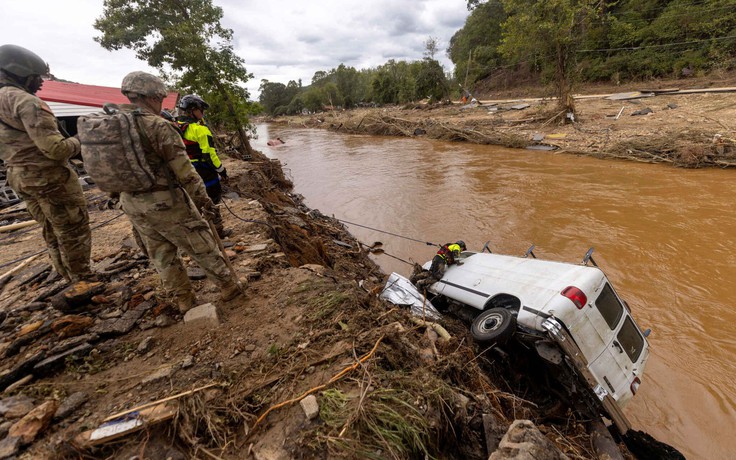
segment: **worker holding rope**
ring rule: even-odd
[[[429,270],[425,270],[416,264],[410,280],[418,289],[425,289],[432,284],[440,280],[445,272],[447,266],[455,264],[459,265],[463,264],[457,259],[461,252],[466,250],[466,245],[461,239],[454,243],[448,243],[440,247],[433,259]]]

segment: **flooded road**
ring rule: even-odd
[[[652,353],[639,393],[625,410],[635,427],[679,448],[688,458],[723,459],[736,457],[736,338],[732,330],[736,320],[736,170],[683,170],[664,166],[577,157],[570,155],[414,139],[342,135],[324,130],[290,129],[260,124],[254,147],[281,161],[308,205],[337,218],[424,241],[440,243],[463,239],[471,250],[479,250],[487,240],[493,252],[522,256],[533,242],[537,257],[579,263],[590,246],[595,247],[594,257],[632,309],[640,327],[654,330],[649,338]],[[383,241],[386,252],[401,259],[423,262],[431,258],[436,248],[351,225],[349,229],[362,242]],[[384,271],[410,274],[410,266],[384,255],[376,259]],[[287,144],[268,148],[266,140],[280,136]]]

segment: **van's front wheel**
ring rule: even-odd
[[[516,326],[516,318],[510,311],[504,308],[491,308],[478,315],[473,321],[471,327],[471,333],[474,339],[479,342],[487,342],[494,341],[499,344],[505,343],[514,333]]]

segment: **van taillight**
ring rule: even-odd
[[[587,295],[578,288],[573,286],[569,286],[561,291],[561,294],[572,301],[578,309],[582,309],[587,303]]]
[[[630,386],[631,392],[635,395],[641,383],[640,379],[637,377],[636,376]]]

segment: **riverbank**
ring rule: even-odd
[[[13,407],[2,412],[2,452],[21,452],[29,458],[181,458],[272,459],[342,457],[411,458],[422,457],[486,459],[492,451],[504,452],[502,439],[517,418],[534,421],[546,452],[558,449],[570,458],[595,458],[587,420],[562,403],[532,377],[535,372],[519,372],[518,362],[473,344],[467,325],[449,315],[439,321],[450,337],[439,337],[435,328],[377,297],[386,277],[368,257],[368,251],[335,220],[305,206],[277,162],[257,153],[250,162],[226,160],[231,179],[223,213],[226,225],[234,230],[228,253],[240,278],[249,281],[246,300],[218,304],[216,289],[190,264],[200,303],[213,302],[220,310],[201,321],[184,321],[160,287],[155,271],[136,249],[127,220],[118,211],[104,206],[104,197],[92,187],[86,192],[93,222],[93,259],[105,282],[100,291],[75,311],[60,311],[54,301],[61,286],[42,257],[19,269],[0,291],[0,350],[3,355],[1,407]],[[0,264],[11,263],[38,250],[41,230],[31,227],[27,233],[7,234]],[[139,427],[124,418],[110,426],[132,430],[122,436],[99,427],[109,418],[132,409],[145,415]]]
[[[631,84],[624,87],[590,87],[576,98],[575,122],[562,124],[554,121],[560,116],[555,101],[538,97],[528,91],[519,92],[525,97],[514,97],[510,92],[481,99],[480,104],[417,104],[400,107],[365,108],[343,111],[334,111],[305,116],[280,117],[269,121],[294,126],[326,128],[341,132],[416,137],[545,150],[604,158],[612,158],[651,163],[665,163],[685,168],[718,167],[736,167],[736,124],[732,121],[736,116],[736,91],[718,91],[714,83],[731,89],[732,80],[699,81],[703,86],[686,90],[702,92],[674,93],[675,89],[685,90],[677,81],[646,84]]]

